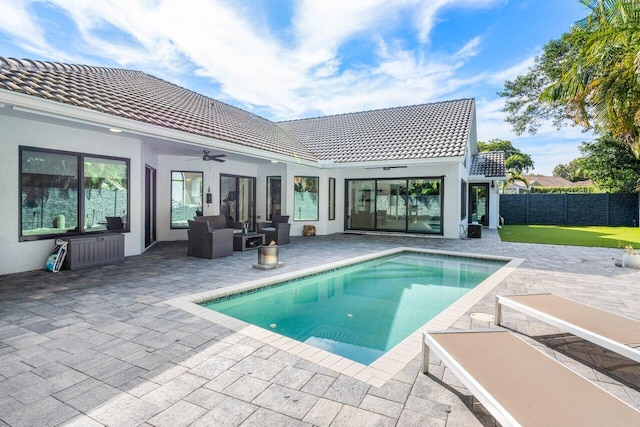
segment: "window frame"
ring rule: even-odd
[[[329,202],[328,211],[328,220],[331,221],[336,219],[336,179],[331,177],[330,176],[328,183],[328,192]]]
[[[200,174],[202,178],[201,182],[200,211],[203,212],[204,206],[204,171],[180,170],[171,170],[170,175],[170,196],[169,225],[171,230],[183,230],[189,228],[188,224],[185,226],[174,226],[172,218],[173,218],[173,173],[179,173],[183,174],[185,173]]]
[[[439,176],[407,176],[376,178],[359,178],[345,179],[344,210],[344,230],[383,231],[399,232],[437,236],[444,236],[444,205],[446,185],[445,184],[445,175]],[[414,180],[439,181],[439,202],[440,230],[437,232],[431,232],[411,230],[409,226],[409,215],[406,215],[404,229],[385,230],[377,227],[377,197],[371,196],[364,196],[361,203],[373,202],[366,211],[373,215],[374,221],[372,227],[353,227],[350,209],[352,208],[350,198],[350,183],[361,182],[373,182],[373,188],[369,191],[377,193],[378,181],[391,181],[393,180],[404,180],[409,185],[410,181]],[[405,205],[408,213],[410,197],[407,193],[405,200]]]
[[[280,188],[279,192],[280,202],[280,210],[277,214],[282,215],[282,175],[274,175],[272,176],[267,176],[266,179],[266,219],[271,221],[271,216],[275,213],[270,211],[273,204],[271,194],[271,190],[272,182],[276,180],[280,182]]]
[[[296,175],[292,178],[294,178],[293,194],[294,210],[293,221],[319,221],[319,215],[320,201],[319,197],[320,191],[320,182],[319,176],[308,176]],[[315,180],[316,192],[316,208],[315,219],[311,218],[296,218],[296,190],[295,188],[297,179],[311,180]]]
[[[467,206],[468,200],[468,182],[463,179],[461,179],[461,212],[460,221],[464,221],[467,218],[468,214]]]
[[[19,241],[33,241],[48,240],[62,237],[73,236],[91,235],[113,233],[130,232],[130,228],[131,218],[130,214],[131,198],[131,160],[127,158],[91,153],[52,149],[47,148],[19,145],[18,186],[18,206],[19,214],[18,229]],[[39,153],[63,155],[76,157],[77,161],[76,179],[77,179],[76,195],[77,199],[77,214],[78,216],[76,229],[66,231],[62,233],[55,233],[32,235],[23,235],[23,225],[22,205],[23,183],[23,166],[24,152],[35,152]],[[85,231],[85,220],[86,216],[84,194],[85,190],[84,175],[85,158],[99,159],[121,161],[125,163],[127,171],[127,198],[126,209],[128,221],[124,223],[124,228],[119,230],[101,230]]]

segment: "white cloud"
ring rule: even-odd
[[[249,109],[268,107],[276,118],[300,117],[310,112],[329,113],[406,104],[412,104],[440,99],[468,82],[454,78],[455,72],[480,50],[481,38],[475,37],[448,56],[441,52],[436,56],[419,47],[409,50],[406,44],[387,36],[390,28],[407,25],[402,14],[412,13],[421,24],[416,30],[425,35],[431,31],[432,25],[425,25],[424,14],[436,14],[442,7],[478,5],[474,1],[442,0],[434,3],[408,0],[301,1],[295,5],[292,26],[293,42],[285,43],[273,36],[263,19],[247,14],[243,3],[212,0],[193,0],[186,9],[181,0],[86,2],[71,0],[51,0],[46,4],[69,16],[76,26],[81,38],[74,40],[75,49],[54,60],[101,56],[126,67],[141,69],[171,81],[185,80],[181,73],[190,72],[218,83],[220,92],[211,95],[237,103]],[[20,23],[10,25],[2,21],[2,29],[16,36],[26,35],[23,41],[28,50],[35,52],[36,46],[41,46],[40,52],[54,52],[54,47],[48,45],[45,32],[27,10],[28,3],[10,4]],[[368,65],[351,66],[343,63],[339,50],[345,43],[358,37],[367,38],[374,49],[370,51]],[[491,5],[494,1],[484,0],[479,6]]]

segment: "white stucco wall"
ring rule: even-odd
[[[19,146],[71,151],[88,154],[114,156],[130,159],[130,209],[127,217],[140,220],[132,220],[130,233],[125,233],[125,256],[133,255],[141,253],[140,243],[144,238],[143,199],[142,189],[139,183],[144,181],[144,168],[141,141],[105,130],[100,131],[91,131],[85,126],[72,127],[56,124],[54,120],[47,122],[30,120],[0,114],[0,144],[2,151],[0,158],[0,179],[2,194],[2,203],[0,203],[0,231],[0,274],[42,269],[54,243],[54,239],[19,242],[19,213],[20,209],[19,180]]]
[[[127,133],[113,133],[103,128],[0,108],[0,142],[3,154],[0,158],[0,182],[3,198],[0,208],[0,274],[41,269],[53,245],[53,239],[19,242],[19,146],[35,147],[97,155],[104,155],[130,159],[130,181],[129,185],[130,205],[128,213],[131,231],[125,234],[125,254],[129,256],[144,252],[144,180],[145,164],[153,167],[157,173],[156,223],[157,241],[187,240],[186,229],[170,229],[171,183],[171,171],[178,170],[204,172],[204,193],[211,189],[213,203],[204,206],[204,215],[220,214],[220,174],[256,177],[256,221],[266,221],[266,176],[280,176],[282,180],[282,213],[290,216],[293,236],[301,235],[305,224],[315,225],[319,235],[343,232],[345,220],[345,179],[387,179],[413,177],[444,177],[443,238],[460,238],[461,225],[467,222],[460,219],[460,178],[466,178],[466,168],[458,161],[436,162],[386,170],[379,168],[371,169],[366,165],[355,167],[340,167],[334,166],[316,167],[295,163],[271,163],[263,158],[254,158],[229,155],[226,162],[205,162],[195,156],[159,154],[167,151],[167,145],[155,146]],[[319,176],[319,221],[294,221],[294,189],[293,180],[295,176]],[[329,221],[329,177],[336,178],[336,219]],[[497,207],[497,191],[491,193],[492,228],[497,225],[497,216],[492,213]]]

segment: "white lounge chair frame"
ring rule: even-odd
[[[479,401],[494,417],[503,427],[514,426],[521,426],[516,420],[484,387],[469,374],[467,370],[436,341],[432,338],[431,334],[436,333],[451,333],[470,332],[468,331],[425,331],[423,340],[422,363],[422,373],[428,374],[430,348],[438,357]],[[504,332],[504,330],[478,330],[478,332]]]
[[[521,426],[521,421],[530,425],[546,426],[553,425],[571,426],[588,424],[594,415],[600,418],[596,423],[608,420],[617,426],[640,426],[640,412],[608,392],[587,380],[549,356],[525,342],[510,332],[502,329],[463,331],[424,331],[422,365],[423,373],[428,374],[430,349],[480,402],[502,427]],[[520,413],[513,414],[493,396],[491,390],[487,390],[457,359],[460,355],[452,354],[438,342],[434,335],[445,334],[465,334],[485,333],[499,333],[507,335],[506,339],[520,341],[525,351],[531,358],[536,360],[535,365],[539,367],[543,365],[548,367],[557,374],[561,371],[565,380],[569,379],[571,390],[575,392],[568,395],[566,390],[567,384],[553,384],[557,376],[543,377],[534,372],[529,375],[500,377],[500,388],[506,384],[508,388],[519,392],[510,394],[510,398],[521,402],[534,397],[530,389],[533,385],[538,391],[542,380],[547,391],[543,393],[549,402],[559,403],[554,409],[541,404],[526,407],[528,414]],[[499,348],[486,346],[496,353],[496,364],[504,363]],[[540,419],[532,419],[531,410],[541,413]],[[527,364],[523,368],[528,370],[528,363],[519,358],[511,362]],[[553,418],[561,408],[564,413],[557,420]],[[522,405],[515,405],[516,412],[522,410]],[[528,420],[518,421],[518,414]],[[573,396],[583,396],[576,401]],[[569,412],[563,410],[569,408]]]
[[[548,293],[540,293],[537,294],[499,295],[496,298],[495,313],[495,324],[501,326],[502,324],[502,306],[505,306],[554,326],[561,330],[565,331],[633,360],[640,363],[640,322],[621,316],[584,304],[580,303]],[[532,296],[533,295],[548,295],[556,299],[560,299],[565,303],[575,308],[587,310],[593,310],[604,322],[608,319],[612,319],[630,324],[630,325],[637,324],[638,330],[638,341],[625,343],[617,341],[599,333],[594,332],[583,325],[576,324],[564,319],[549,314],[531,307],[522,302],[515,301],[510,297],[515,297]]]

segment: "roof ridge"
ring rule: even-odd
[[[391,107],[374,109],[372,110],[363,110],[352,112],[342,113],[330,115],[326,115],[310,117],[306,118],[285,120],[276,122],[274,123],[281,124],[295,122],[305,121],[306,120],[323,119],[353,115],[378,112],[395,110],[415,107],[426,106],[441,104],[445,104],[463,101],[475,101],[475,98],[462,98],[451,100],[437,101],[426,103]]]
[[[25,58],[21,59],[0,56],[0,68],[16,71],[41,71],[48,72],[52,71],[67,72],[108,72],[122,74],[134,74],[145,73],[141,71],[122,68],[86,65],[82,64],[76,64],[28,59]]]

